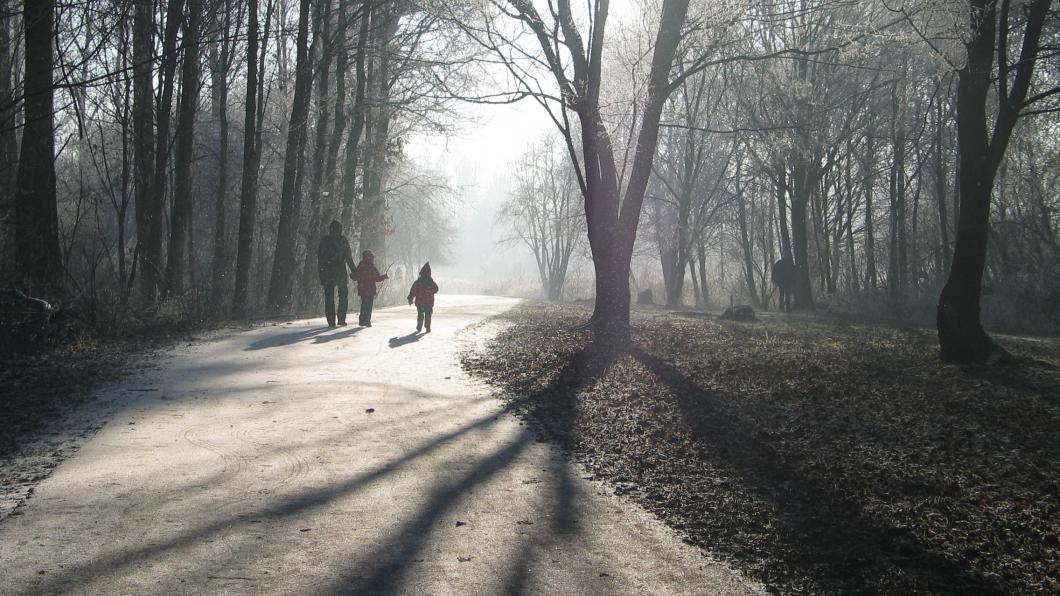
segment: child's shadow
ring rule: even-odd
[[[393,337],[389,339],[389,348],[395,348],[400,347],[404,345],[418,341],[424,334],[418,332],[414,332],[408,335],[399,337]]]

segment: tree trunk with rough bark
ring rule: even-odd
[[[371,0],[364,0],[361,10],[358,43],[355,56],[355,83],[354,102],[351,109],[352,121],[346,144],[342,182],[342,199],[341,219],[344,229],[354,231],[354,215],[356,199],[356,184],[357,160],[360,141],[364,131],[367,87],[367,79],[366,56],[374,13],[371,9]]]
[[[996,175],[1031,84],[1035,63],[1038,56],[1043,24],[1049,12],[1051,0],[1037,0],[1024,6],[1025,21],[1020,55],[1013,70],[1013,79],[1009,81],[1010,64],[1006,63],[1009,31],[1009,2],[1003,2],[1000,12],[1000,27],[998,4],[991,0],[970,0],[971,35],[967,44],[967,62],[959,72],[957,91],[957,130],[960,160],[959,164],[960,204],[953,258],[948,279],[941,293],[937,309],[937,326],[941,357],[945,362],[982,363],[1004,352],[985,332],[980,321],[980,303],[988,237],[991,196]],[[994,77],[994,55],[1000,55],[997,85],[1002,85],[992,133],[988,133],[988,99]]]
[[[134,175],[136,182],[136,193],[135,197],[137,244],[136,249],[137,260],[135,266],[139,272],[140,300],[147,304],[153,304],[157,288],[156,261],[152,261],[152,234],[160,234],[161,205],[155,191],[155,178],[154,91],[153,52],[155,27],[153,13],[154,3],[150,0],[137,0],[134,10],[133,45],[134,105],[133,112],[135,141],[134,146]]]
[[[25,124],[22,137],[15,204],[15,262],[18,280],[31,295],[53,300],[61,297],[64,277],[59,243],[55,167],[55,132],[53,103],[54,85],[53,77],[54,59],[55,5],[53,0],[25,0],[23,16],[25,29],[25,97],[24,104]]]
[[[936,103],[933,148],[933,156],[935,195],[939,226],[939,255],[936,265],[940,275],[944,273],[945,263],[951,258],[951,250],[946,189],[947,185],[947,167],[944,149],[944,137],[945,121],[941,97]]]
[[[317,259],[316,240],[326,234],[328,222],[323,221],[325,199],[322,195],[327,156],[329,124],[331,117],[330,77],[331,59],[334,54],[333,33],[330,28],[331,18],[330,2],[324,2],[320,7],[317,19],[318,27],[315,35],[323,40],[320,44],[319,58],[317,62],[315,78],[318,80],[316,105],[317,111],[313,152],[309,165],[311,169],[308,197],[309,203],[309,223],[305,239],[305,250],[299,291],[295,294],[300,296],[299,303],[305,305],[315,300],[319,301],[319,293],[313,279],[317,276]]]
[[[810,196],[814,189],[817,179],[811,171],[812,167],[804,157],[798,157],[792,167],[791,228],[791,248],[796,274],[794,308],[801,310],[814,310],[814,304],[809,266],[808,237],[808,211]]]
[[[143,299],[149,303],[153,302],[160,293],[165,293],[166,273],[163,258],[164,238],[163,219],[171,143],[170,133],[172,108],[177,64],[177,37],[184,18],[184,0],[173,0],[167,7],[158,74],[159,88],[155,113],[157,128],[155,140],[153,185],[146,206],[146,236],[139,239],[141,255],[145,256],[141,264],[142,287],[144,291]]]
[[[229,139],[228,100],[229,92],[228,71],[231,67],[233,51],[230,37],[232,32],[229,0],[225,0],[221,9],[225,12],[220,18],[222,25],[218,32],[219,38],[211,49],[210,64],[212,84],[214,117],[218,126],[219,135],[217,188],[215,192],[215,215],[213,255],[211,270],[210,311],[215,314],[220,314],[228,291],[228,278],[231,268],[228,262],[227,200],[228,194],[228,161]]]
[[[864,248],[866,275],[866,289],[875,290],[878,286],[878,276],[875,252],[875,231],[873,205],[875,160],[875,152],[873,139],[870,133],[866,141],[865,159],[862,164],[865,179],[864,184],[865,215],[864,234]]]
[[[260,97],[258,64],[258,0],[249,0],[248,11],[248,45],[243,150],[243,169],[241,179],[241,188],[240,211],[233,302],[233,315],[238,318],[245,318],[247,314],[247,298],[252,257],[255,223],[257,208],[257,179],[260,150],[257,143],[258,103]]]
[[[281,193],[280,213],[274,258],[267,299],[268,309],[271,313],[283,313],[290,307],[296,266],[295,260],[296,242],[300,212],[301,197],[297,182],[299,178],[299,167],[304,158],[305,143],[307,135],[308,110],[312,83],[312,61],[309,44],[310,0],[300,0],[299,23],[296,44],[295,88],[284,161],[284,172]]]
[[[183,294],[189,243],[189,228],[192,216],[192,183],[191,168],[193,156],[195,118],[198,106],[200,82],[200,42],[201,0],[188,0],[185,18],[181,80],[181,92],[175,141],[174,186],[170,220],[171,225],[167,257],[166,294],[172,296]]]
[[[14,240],[14,199],[17,187],[18,153],[17,124],[16,119],[17,111],[14,99],[14,50],[12,42],[11,17],[0,18],[0,279],[12,279],[14,272],[13,260]],[[0,0],[0,14],[9,14],[15,10],[13,0]]]

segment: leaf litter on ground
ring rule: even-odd
[[[634,312],[632,349],[617,351],[593,347],[587,332],[571,331],[592,314],[585,306],[527,302],[499,317],[504,329],[490,343],[464,352],[464,368],[498,386],[509,407],[562,447],[588,469],[683,533],[686,539],[783,592],[1058,593],[1060,586],[1060,352],[1057,342],[1002,340],[1017,362],[1003,367],[959,367],[940,364],[933,331],[868,325],[810,317],[769,317],[755,323],[739,323],[661,311]]]

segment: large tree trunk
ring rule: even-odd
[[[387,198],[383,187],[389,170],[386,155],[394,109],[390,104],[392,55],[389,47],[397,31],[400,15],[397,8],[390,6],[373,14],[373,27],[377,32],[377,36],[373,36],[373,47],[378,56],[372,63],[367,82],[366,119],[362,182],[363,186],[363,203],[359,213],[359,245],[361,250],[372,250],[379,259],[386,259],[387,215]]]
[[[812,174],[810,165],[804,157],[796,158],[792,173],[791,217],[792,251],[796,273],[794,308],[804,310],[814,310],[814,305],[809,266],[808,241],[808,203],[812,192],[816,185],[816,177]]]
[[[944,273],[944,267],[951,255],[946,188],[947,184],[946,164],[944,149],[944,133],[945,123],[942,105],[942,97],[936,102],[934,140],[933,144],[935,196],[939,223],[939,251],[936,266],[940,276]]]
[[[152,191],[145,204],[146,230],[148,236],[139,238],[141,254],[144,258],[141,269],[142,287],[144,291],[143,299],[149,303],[154,301],[159,292],[164,292],[163,232],[163,214],[165,202],[167,174],[169,161],[171,116],[177,61],[177,37],[184,15],[184,0],[174,0],[168,4],[160,59],[159,78],[159,90],[156,108],[157,130]]]
[[[25,126],[23,131],[18,174],[18,186],[15,204],[15,252],[18,277],[30,293],[55,299],[61,296],[63,275],[59,243],[54,161],[55,153],[53,94],[53,74],[54,0],[26,0],[23,15],[25,27]]]
[[[18,138],[15,133],[16,127],[15,116],[18,111],[15,101],[14,88],[15,59],[11,31],[11,24],[14,18],[0,18],[0,279],[11,279],[14,273],[15,221],[15,211],[16,175],[18,171]],[[14,12],[14,0],[0,0],[0,13],[6,14]]]
[[[257,208],[257,180],[259,157],[256,134],[258,118],[259,81],[258,68],[258,0],[249,0],[248,11],[248,46],[246,96],[243,148],[243,168],[241,180],[241,196],[233,304],[233,314],[238,318],[245,318],[247,314],[247,298],[252,257],[255,223]]]
[[[152,233],[158,239],[161,214],[160,203],[155,192],[154,153],[155,149],[153,71],[154,20],[153,15],[154,2],[150,0],[137,0],[135,6],[133,36],[134,105],[133,112],[135,141],[134,146],[134,165],[136,185],[135,201],[137,242],[136,251],[141,300],[148,304],[154,301],[157,288],[157,261],[152,261]]]
[[[592,250],[596,278],[595,283],[596,297],[593,318],[594,342],[603,345],[623,345],[628,343],[630,338],[630,288],[629,284],[630,270],[630,259],[624,259],[614,250],[602,250],[597,241],[598,246]]]
[[[305,235],[305,256],[303,263],[298,303],[305,306],[311,301],[320,299],[313,280],[317,273],[317,252],[314,241],[325,234],[328,224],[322,221],[323,214],[323,182],[326,165],[326,157],[329,123],[331,116],[330,76],[331,60],[333,53],[332,34],[330,26],[331,17],[330,2],[324,2],[318,10],[323,13],[317,16],[318,27],[315,35],[324,39],[320,46],[319,59],[316,66],[317,90],[317,114],[312,158],[309,164],[311,170],[308,196],[310,207],[308,231]]]
[[[14,89],[14,47],[12,43],[11,24],[14,18],[0,18],[0,279],[10,279],[14,273],[13,261],[14,239],[14,200],[16,193],[16,176],[18,168],[18,147],[16,117],[17,111],[13,93]],[[0,0],[0,13],[7,14],[14,12],[14,0]]]
[[[312,79],[312,62],[309,45],[310,0],[300,0],[299,21],[296,45],[296,65],[295,88],[284,162],[284,173],[281,192],[280,216],[276,241],[276,247],[268,293],[268,308],[270,312],[277,313],[285,312],[290,306],[295,269],[296,241],[300,212],[300,191],[298,184],[300,162],[304,159],[304,153]]]
[[[937,325],[941,358],[948,362],[981,363],[1002,352],[986,333],[980,321],[980,302],[988,236],[991,195],[996,174],[1029,88],[1039,47],[1042,28],[1052,0],[1037,0],[1024,7],[1026,21],[1021,52],[1009,93],[1001,95],[1007,100],[999,102],[992,137],[987,137],[987,100],[991,87],[995,54],[1000,47],[1002,57],[1006,56],[1009,27],[1007,1],[1001,12],[1001,35],[998,39],[998,6],[993,0],[969,0],[972,30],[967,46],[967,63],[959,72],[957,92],[957,128],[960,160],[959,164],[960,204],[954,253],[948,280],[941,293],[937,310]],[[1007,74],[1008,65],[1001,61],[1002,72],[998,84],[1009,86]]]
[[[853,140],[848,137],[847,144],[847,154],[846,167],[844,172],[845,184],[844,194],[846,207],[844,211],[844,221],[848,266],[848,275],[847,284],[848,292],[854,293],[859,289],[858,268],[854,240],[853,223],[855,207],[853,175],[854,163]]]
[[[662,264],[667,307],[674,308],[682,306],[685,281],[685,270],[687,265],[690,240],[689,224],[691,203],[691,189],[686,187],[682,192],[687,196],[681,197],[678,207],[679,211],[675,230],[668,231],[671,235],[676,234],[676,236],[660,244],[660,253]],[[673,245],[666,246],[669,242]]]
[[[905,242],[905,206],[906,200],[905,161],[905,127],[898,89],[898,82],[892,86],[891,96],[892,110],[891,134],[892,140],[892,160],[889,179],[889,219],[890,227],[887,281],[888,294],[892,305],[897,305],[904,295],[906,283]]]
[[[324,202],[321,221],[326,222],[337,218],[339,214],[337,209],[340,200],[341,182],[335,175],[338,165],[338,156],[347,124],[346,104],[347,94],[346,80],[349,60],[348,44],[349,40],[349,32],[356,20],[350,17],[349,0],[340,0],[337,20],[341,28],[335,33],[337,42],[336,75],[336,89],[334,111],[334,124],[327,150],[327,154],[324,170],[324,187],[328,195]],[[364,17],[362,10],[358,16]]]
[[[757,308],[761,308],[757,287],[754,277],[754,270],[753,247],[748,231],[746,201],[743,187],[741,183],[741,160],[737,160],[734,182],[736,186],[735,191],[735,197],[737,208],[738,223],[743,260],[743,271],[747,290],[753,306]]]
[[[126,228],[128,210],[130,203],[130,190],[134,188],[131,182],[134,174],[132,135],[130,131],[134,130],[132,114],[134,103],[133,83],[132,78],[126,78],[122,83],[121,89],[122,97],[120,130],[121,134],[121,152],[120,197],[114,205],[117,218],[118,281],[120,286],[118,291],[119,301],[123,308],[127,303],[132,279],[128,273]],[[131,45],[131,25],[126,22],[121,27],[121,67],[127,71],[131,65],[130,49]]]
[[[220,39],[216,40],[211,52],[210,62],[213,97],[213,109],[219,132],[218,163],[218,178],[215,196],[215,216],[213,258],[211,272],[210,309],[213,314],[221,313],[228,288],[226,283],[229,271],[227,237],[227,216],[228,156],[229,142],[228,99],[229,92],[228,75],[232,55],[230,1],[224,0],[222,9],[224,13],[221,17],[223,25],[219,33]]]
[[[785,166],[782,164],[777,166],[776,178],[774,180],[775,191],[776,195],[778,219],[777,224],[780,233],[781,249],[781,256],[789,261],[793,261],[793,257],[789,229],[787,204],[788,188]]]
[[[628,183],[619,203],[620,186],[612,147],[599,112],[600,68],[600,46],[603,42],[603,19],[598,19],[599,38],[588,67],[587,107],[579,112],[583,132],[587,188],[586,198],[588,234],[596,271],[596,301],[593,318],[594,342],[603,345],[628,343],[630,336],[630,267],[641,211],[658,141],[659,125],[664,103],[670,91],[669,76],[688,10],[688,0],[665,0],[661,8],[660,22],[654,45],[648,82],[648,90]]]
[[[865,215],[864,234],[864,245],[866,276],[866,288],[874,291],[878,286],[878,276],[875,252],[875,231],[873,205],[875,160],[875,152],[873,138],[870,133],[866,141],[865,159],[862,165],[864,180]]]
[[[361,20],[355,59],[355,74],[356,78],[351,127],[346,144],[342,182],[342,204],[341,219],[344,229],[354,231],[354,211],[356,199],[356,179],[358,148],[364,130],[367,86],[366,55],[370,32],[370,25],[375,16],[370,9],[370,0],[363,0],[361,11]]]
[[[188,0],[184,38],[184,49],[181,80],[181,93],[176,134],[174,187],[170,221],[171,229],[168,247],[166,293],[171,296],[183,293],[185,270],[189,240],[189,227],[192,215],[192,190],[191,167],[193,155],[194,129],[200,86],[200,49],[199,44],[200,34],[201,0]]]

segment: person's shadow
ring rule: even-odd
[[[302,341],[306,341],[330,330],[331,328],[325,326],[306,329],[302,329],[294,332],[278,335],[268,335],[252,342],[244,349],[249,351],[288,346]]]
[[[389,348],[395,348],[400,347],[417,341],[424,335],[417,331],[404,336],[389,338]]]
[[[347,338],[361,331],[362,327],[355,327],[351,326],[341,331],[326,335],[317,335],[313,343],[318,344],[329,342],[336,340]]]

